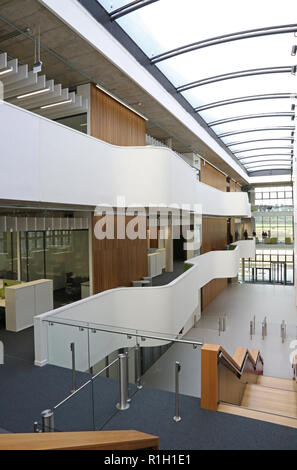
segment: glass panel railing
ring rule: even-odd
[[[54,430],[57,432],[89,431],[94,429],[94,418],[93,395],[93,390],[92,381],[89,380],[78,389],[53,407],[54,417]]]
[[[177,391],[181,402],[184,396],[200,397],[200,351],[204,337],[194,329],[184,337],[182,330],[179,334],[135,330],[111,326],[68,321],[70,320],[53,316],[46,322],[48,331],[49,363],[60,368],[65,377],[66,387],[69,391],[59,403],[52,407],[55,417],[55,431],[89,430],[101,430],[120,411],[134,405],[134,400],[148,407],[151,399],[157,399],[162,390],[172,392],[169,419],[174,416],[176,393]],[[75,362],[73,367],[73,343],[75,347]]]
[[[70,324],[64,323],[60,320],[55,318],[54,321],[45,322],[47,325],[48,347],[48,363],[55,366],[63,368],[66,375],[66,370],[74,370],[82,374],[83,379],[89,378],[83,375],[84,374],[88,376],[90,367],[89,362],[89,331],[86,324],[82,323]]]

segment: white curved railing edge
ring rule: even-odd
[[[1,166],[0,183],[0,199],[88,206],[102,206],[117,207],[118,197],[125,196],[127,206],[132,206],[137,202],[140,207],[170,207],[177,204],[181,209],[183,205],[195,206],[200,205],[202,214],[232,217],[250,217],[251,213],[247,193],[241,192],[227,192],[219,190],[196,180],[192,167],[171,149],[164,147],[152,147],[144,146],[130,147],[113,145],[77,131],[6,102],[1,102],[0,107],[0,118],[6,125],[0,129],[2,139],[2,151],[6,156]]]
[[[70,344],[74,339],[78,341],[75,331],[80,324],[88,323],[95,327],[103,327],[130,329],[134,331],[151,332],[176,335],[181,331],[194,313],[199,304],[199,289],[215,278],[231,278],[237,276],[242,247],[246,250],[245,242],[239,244],[234,250],[216,251],[209,252],[187,261],[192,267],[170,283],[164,286],[140,288],[127,287],[112,289],[35,317],[34,321],[35,365],[45,365],[48,361],[48,324],[44,321],[62,321],[70,325],[74,324],[76,328],[63,328],[63,336],[59,339],[65,344]],[[94,341],[91,355],[95,363],[116,349],[129,346],[122,336],[111,341],[110,338],[104,342],[101,337],[99,350]],[[69,360],[68,348],[66,361],[64,352],[58,349],[60,344],[56,344],[54,353],[57,359],[49,361],[65,367]],[[247,240],[251,250],[255,245],[255,240]],[[81,370],[87,370],[86,362],[81,365]],[[153,345],[150,341],[146,345]]]

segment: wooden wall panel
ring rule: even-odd
[[[227,244],[227,218],[211,218],[203,217],[202,222],[202,239],[201,254],[215,250],[223,250]],[[202,288],[201,294],[202,298],[201,300],[202,312],[210,303],[215,298],[227,287],[228,281],[227,279],[214,279]]]
[[[220,250],[224,249],[227,243],[227,218],[212,217],[214,218],[207,217],[203,217],[202,222],[202,237],[201,254],[211,251],[216,250]]]
[[[132,281],[141,279],[146,276],[148,271],[147,250],[147,238],[141,239],[131,240],[127,238],[123,239],[111,239],[98,240],[93,234],[93,288],[94,294],[101,292],[105,290],[123,286],[130,287]],[[100,220],[102,216],[97,217],[93,217],[93,230],[96,222]],[[125,227],[133,217],[125,216]],[[116,232],[116,219],[115,221],[115,234]],[[106,217],[115,217],[111,215]],[[146,222],[146,217],[142,217],[144,218]]]
[[[215,279],[211,281],[202,288],[201,301],[201,305],[202,311],[227,287],[228,286],[228,279],[223,278],[225,279]]]
[[[91,128],[90,132],[92,136],[115,145],[124,146],[144,146],[146,143],[146,123],[144,119],[105,93],[92,84],[91,87]]]
[[[201,164],[200,177],[200,181],[223,191],[226,191],[227,187],[226,176],[218,170],[206,162],[204,163],[203,160]]]

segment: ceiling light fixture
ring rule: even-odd
[[[72,100],[70,99],[68,100],[57,103],[55,103],[47,105],[41,107],[40,109],[46,109],[62,105],[70,103],[72,103]]]
[[[9,73],[13,71],[13,68],[10,68],[3,71],[0,71],[0,75],[3,75]]]
[[[40,90],[33,92],[29,92],[29,93],[17,96],[17,99],[22,99],[33,96],[45,93],[46,92],[50,91],[50,88],[45,88],[47,89]]]
[[[293,45],[292,48],[291,52],[291,56],[296,56],[297,50],[297,45]]]

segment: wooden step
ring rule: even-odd
[[[259,411],[248,409],[241,406],[229,405],[230,404],[221,403],[218,407],[218,411],[247,418],[254,419],[271,423],[289,427],[297,428],[297,419],[277,415],[270,413],[266,413]]]
[[[291,391],[296,391],[297,393],[297,386],[296,381],[295,381],[288,379],[264,376],[258,376],[257,384],[268,387]]]
[[[254,410],[256,410],[294,418],[297,418],[297,393],[293,391],[290,391],[277,388],[272,388],[258,384],[253,385],[246,385],[245,391],[242,399],[241,406]]]

